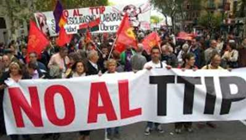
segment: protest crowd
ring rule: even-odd
[[[161,44],[152,48],[149,55],[144,49],[144,45],[139,42],[136,49],[131,46],[125,46],[125,50],[121,53],[115,49],[110,53],[114,43],[115,35],[110,35],[107,37],[99,35],[95,35],[87,44],[85,40],[76,45],[74,42],[64,46],[57,46],[53,38],[50,38],[50,43],[40,55],[34,52],[31,53],[27,56],[27,43],[24,39],[22,42],[11,41],[8,45],[1,44],[1,54],[0,61],[1,79],[0,83],[1,93],[1,102],[3,99],[3,91],[6,86],[3,82],[10,77],[16,81],[23,79],[62,79],[94,75],[101,75],[106,73],[129,72],[133,71],[136,72],[143,69],[162,68],[166,67],[169,69],[173,68],[188,69],[232,69],[246,66],[246,60],[245,56],[246,48],[246,38],[240,44],[234,40],[232,35],[225,39],[219,36],[211,37],[205,33],[201,36],[192,38],[191,40],[176,40],[173,36],[171,32],[164,31],[160,31]],[[182,126],[189,132],[193,132],[192,123],[175,123],[175,133],[182,133]],[[144,134],[149,136],[154,127],[153,123],[149,122],[148,123]],[[110,137],[114,133],[119,136],[119,128],[115,128],[113,129],[107,129],[107,133]],[[1,108],[1,132],[5,131],[3,116],[3,111]],[[89,131],[87,132],[80,132],[81,138],[85,139],[89,139]],[[155,124],[157,130],[162,134],[164,131],[160,124]],[[137,34],[141,41],[141,35],[145,36],[146,33],[142,32]],[[215,128],[214,124],[207,122],[208,126]],[[18,139],[18,136],[10,136],[13,140]],[[46,138],[53,136],[50,134],[42,136]],[[22,136],[26,139],[30,139],[30,136]],[[26,62],[28,56],[30,62]]]
[[[126,72],[137,72],[144,69],[150,70],[157,68],[165,68],[169,69],[176,68],[184,70],[189,69],[195,70],[202,69],[210,70],[215,69],[219,70],[226,69],[230,71],[236,68],[246,67],[246,38],[243,40],[236,40],[233,34],[229,34],[226,38],[218,33],[209,32],[208,30],[203,30],[196,33],[189,34],[189,38],[183,38],[182,34],[176,34],[167,28],[163,28],[155,31],[147,31],[135,30],[134,32],[137,41],[136,45],[118,42],[120,33],[91,34],[87,28],[86,31],[75,36],[68,42],[62,45],[58,45],[55,37],[49,37],[49,44],[39,53],[36,51],[29,51],[27,46],[29,41],[28,38],[19,39],[18,41],[13,40],[8,44],[0,43],[0,102],[0,130],[2,135],[6,134],[5,129],[2,105],[4,90],[7,86],[4,81],[10,78],[17,82],[22,79],[68,79],[78,77],[83,77],[93,75],[99,75]],[[161,124],[148,122],[143,130],[145,136],[150,135],[152,131],[156,130],[160,133],[164,133],[164,129]],[[175,132],[179,134],[185,131],[192,133],[194,125],[190,122],[186,123],[175,123],[174,128]],[[113,137],[120,137],[120,127],[108,128],[105,130],[109,139]],[[78,140],[90,140],[90,131],[80,131]],[[31,140],[32,135],[10,135],[11,140],[17,140],[22,137],[26,140]],[[53,137],[53,139],[59,139],[60,134],[43,134],[42,139]],[[210,122],[204,123],[197,123],[198,127],[203,127],[206,125],[212,128],[216,128],[216,125]],[[154,43],[148,46],[148,43],[154,38]],[[150,34],[154,34],[154,37],[151,38]]]

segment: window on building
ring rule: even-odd
[[[6,24],[5,19],[0,17],[0,29],[6,29]]]
[[[190,9],[190,5],[188,4],[187,3],[186,9],[189,10]]]

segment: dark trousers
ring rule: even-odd
[[[19,140],[19,136],[21,136],[25,139],[30,139],[30,136],[28,135],[10,135],[11,140]]]
[[[183,122],[179,123],[175,123],[175,129],[181,129],[183,127],[187,129],[187,128],[191,128],[192,126],[192,122]]]

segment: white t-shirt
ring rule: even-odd
[[[153,63],[153,61],[151,61],[147,62],[144,66],[144,70],[145,69],[149,67],[152,67],[153,69],[158,68],[163,68],[167,65],[166,64],[160,61],[158,62],[160,63],[155,64],[157,63]]]

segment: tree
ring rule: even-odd
[[[172,20],[173,27],[173,29],[175,25],[175,21],[179,18],[183,22],[186,18],[187,13],[184,12],[190,12],[188,11],[187,11],[185,6],[184,4],[184,0],[151,0],[151,2],[154,6],[155,7],[160,10],[163,15],[164,15],[166,19],[166,24],[167,22],[167,16],[170,16]],[[186,0],[186,3],[189,3],[192,8],[190,9],[193,10],[200,10],[201,8],[201,0]]]
[[[69,9],[80,8],[87,7],[100,6],[104,6],[108,5],[108,0],[61,0],[62,6],[63,4],[64,9]],[[35,3],[35,4],[37,11],[50,11],[54,10],[54,8],[56,4],[56,0],[37,0]]]
[[[184,0],[151,0],[151,2],[154,6],[155,7],[160,10],[163,15],[164,15],[166,19],[166,23],[168,26],[167,22],[168,24],[167,20],[167,16],[170,16],[172,20],[172,24],[173,23],[175,15],[178,13],[178,7],[180,7],[180,6],[183,1]]]
[[[21,28],[19,27],[24,26],[24,23],[27,23],[28,19],[29,21],[32,14],[32,11],[28,5],[28,3],[26,1],[22,3],[23,2],[18,2],[15,0],[5,0],[5,5],[3,5],[3,8],[6,10],[3,10],[5,15],[9,18],[9,21],[11,26],[10,30],[11,36],[12,39],[16,40],[17,38],[17,31]]]
[[[246,0],[239,0],[238,3],[238,8],[236,10],[236,16],[239,17],[246,17]]]
[[[198,24],[203,25],[201,26],[207,27],[211,29],[219,29],[219,28],[221,24],[222,19],[222,15],[218,15],[212,14],[209,12],[207,12],[207,13],[199,17],[198,22]]]

